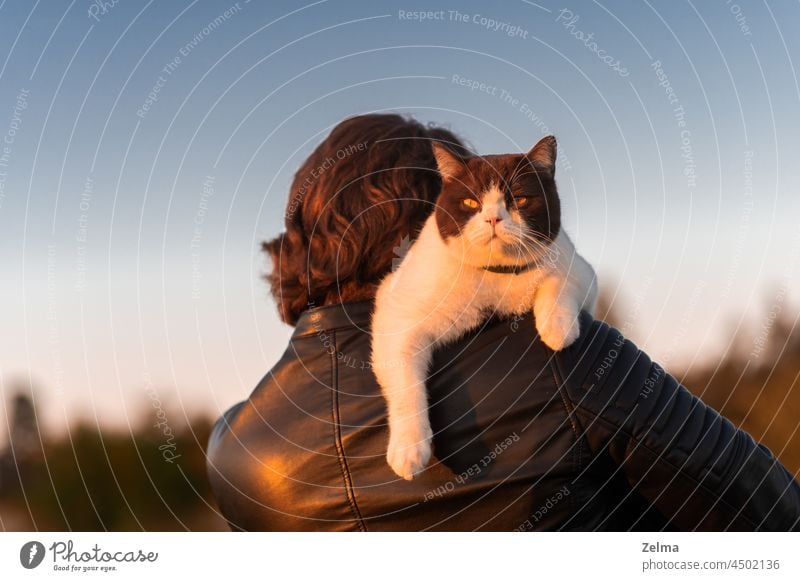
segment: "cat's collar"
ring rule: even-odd
[[[534,268],[535,262],[518,265],[492,265],[481,267],[485,270],[493,273],[504,274],[520,274]]]

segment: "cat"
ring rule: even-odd
[[[432,452],[432,432],[429,420],[425,382],[434,347],[456,339],[478,326],[490,313],[517,318],[532,311],[541,341],[556,352],[570,345],[579,335],[578,314],[583,309],[593,312],[597,291],[595,271],[577,252],[561,226],[560,203],[554,177],[557,146],[553,135],[540,140],[528,153],[459,157],[437,141],[431,143],[443,186],[433,211],[396,269],[384,278],[377,289],[372,324],[372,367],[387,403],[389,430],[387,462],[397,475],[411,481],[429,462]]]

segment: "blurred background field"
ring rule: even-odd
[[[62,434],[51,434],[40,430],[30,388],[17,386],[7,405],[11,414],[7,446],[0,456],[0,530],[105,531],[227,530],[226,524],[216,511],[205,476],[205,447],[212,424],[210,418],[198,418],[177,428],[167,444],[155,417],[142,416],[127,429],[122,427],[115,431],[103,430],[90,423],[78,423]],[[165,448],[173,452],[165,458]]]

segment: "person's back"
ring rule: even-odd
[[[428,469],[410,483],[397,477],[385,463],[386,405],[369,366],[370,301],[312,309],[301,317],[286,353],[245,402],[234,408],[216,425],[209,450],[212,482],[223,513],[235,528],[254,530],[627,530],[639,529],[786,530],[798,526],[797,485],[767,451],[697,400],[613,329],[585,315],[578,343],[556,355],[537,339],[531,317],[517,321],[490,319],[481,329],[437,352],[428,384],[435,456]]]
[[[375,288],[397,257],[396,251],[430,213],[440,186],[429,140],[443,141],[456,152],[462,147],[453,134],[392,115],[367,115],[340,124],[297,172],[286,212],[286,233],[263,246],[274,262],[269,281],[284,321],[297,327],[284,355],[247,400],[228,411],[214,427],[208,449],[209,480],[223,514],[236,530],[626,530],[630,529],[787,530],[800,526],[800,486],[769,452],[697,399],[612,329],[584,314],[577,342],[556,354],[540,342],[531,316],[518,320],[488,319],[481,328],[437,351],[427,383],[435,459],[411,482],[399,479],[386,464],[386,404],[370,367],[369,327]],[[355,152],[340,158],[337,151]]]

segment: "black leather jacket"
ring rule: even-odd
[[[791,530],[800,527],[800,486],[768,450],[697,399],[613,328],[582,314],[580,338],[570,348],[555,354],[538,341],[531,316],[517,321],[490,319],[480,329],[436,352],[428,386],[435,456],[428,469],[411,483],[397,478],[385,462],[387,431],[384,401],[369,366],[371,302],[314,308],[302,316],[284,355],[247,400],[231,408],[215,425],[208,449],[209,477],[220,508],[234,529],[295,531],[342,530]]]

